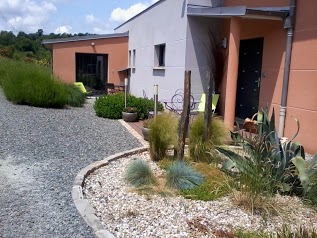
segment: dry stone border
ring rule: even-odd
[[[94,231],[96,236],[99,238],[115,238],[113,234],[112,234],[107,230],[104,227],[97,216],[95,215],[96,213],[95,209],[89,204],[88,200],[84,198],[83,192],[83,188],[85,180],[89,175],[98,169],[106,165],[110,162],[114,160],[129,156],[130,155],[141,153],[147,150],[147,147],[138,148],[131,150],[127,151],[118,153],[108,157],[103,160],[95,162],[86,167],[79,172],[76,177],[73,185],[72,192],[72,196],[75,206],[86,222]]]

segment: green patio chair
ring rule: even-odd
[[[86,94],[87,92],[87,91],[83,83],[81,82],[75,82],[74,85],[79,88],[82,93]]]
[[[193,114],[196,114],[205,112],[206,95],[204,92],[201,97],[200,102],[198,106],[198,109],[197,110],[193,110]],[[213,113],[215,112],[218,102],[220,94],[214,94],[212,100],[212,109]]]

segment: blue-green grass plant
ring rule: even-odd
[[[155,177],[149,166],[147,162],[141,159],[136,159],[129,164],[125,173],[125,180],[130,184],[135,187],[137,187],[154,184],[156,181]]]
[[[183,161],[175,161],[168,169],[166,174],[167,184],[169,187],[181,190],[189,190],[194,188],[202,184],[203,180],[203,175],[198,172],[185,162]]]

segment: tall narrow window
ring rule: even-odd
[[[136,63],[136,50],[133,50],[133,65],[131,66],[135,67]]]
[[[132,66],[131,57],[131,50],[129,50],[129,54],[128,58],[129,56],[128,61],[129,59],[128,64],[130,68]]]
[[[165,65],[165,56],[166,46],[165,44],[161,44],[159,45],[155,45],[155,56],[154,63],[155,65],[153,66],[164,67]]]

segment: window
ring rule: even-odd
[[[129,53],[128,64],[130,68],[132,66],[131,57],[131,50],[129,50]]]
[[[132,66],[135,67],[136,63],[136,50],[133,50],[133,62]]]
[[[165,44],[161,44],[159,45],[155,45],[155,56],[154,63],[155,65],[153,66],[164,67],[165,65],[165,54],[166,46]]]

